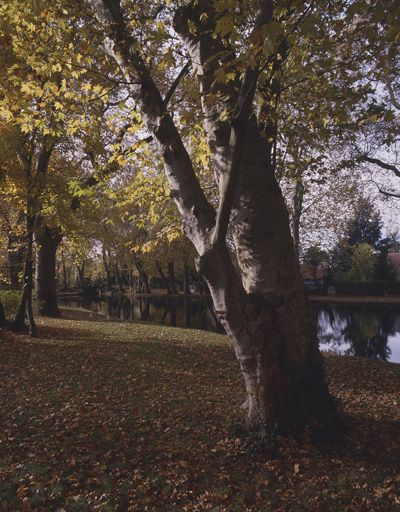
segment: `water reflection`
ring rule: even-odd
[[[378,359],[386,361],[391,359],[391,349],[389,345],[389,338],[395,336],[400,330],[400,317],[399,312],[386,307],[374,307],[351,305],[325,305],[318,306],[317,313],[318,323],[318,333],[321,349],[343,354]]]
[[[316,315],[319,341],[321,350],[343,354],[395,362],[400,362],[400,308],[376,305],[372,306],[349,304],[314,304],[313,308]],[[126,321],[143,321],[180,327],[186,327],[222,333],[224,331],[217,318],[210,298],[170,298],[166,297],[134,298],[123,296],[118,298],[109,297],[104,300],[95,301],[75,300],[64,300],[59,303],[71,306],[81,306],[103,315],[108,319],[118,319]]]
[[[126,321],[135,321],[133,320],[145,321],[177,327],[186,327],[221,333],[225,332],[224,331],[217,318],[210,299],[206,297],[193,299],[187,298],[170,298],[166,297],[138,298],[133,298],[122,296],[117,298],[109,297],[97,301],[81,299],[62,299],[58,302],[62,305],[77,307],[82,307],[103,315],[108,319],[118,319]]]

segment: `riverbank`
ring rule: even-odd
[[[311,302],[330,303],[344,303],[363,304],[395,304],[393,305],[400,304],[400,296],[372,296],[333,295],[319,295],[309,294],[308,297]],[[142,293],[116,293],[106,292],[101,295],[98,300],[110,298],[114,299],[118,299],[118,297],[137,298],[145,298],[150,299],[159,298],[180,299],[203,300],[211,299],[208,295],[200,294],[194,294],[186,295],[182,293],[176,294],[168,294],[159,289],[150,294]],[[83,297],[74,292],[66,293],[60,292],[58,295],[59,299],[64,300],[72,299],[79,300],[83,300]]]
[[[337,295],[309,295],[309,299],[311,302],[330,303],[347,304],[345,303],[360,304],[369,304],[373,305],[376,304],[381,305],[400,304],[400,296],[359,296]]]
[[[345,357],[325,356],[330,390],[341,402],[347,426],[345,445],[334,450],[322,451],[310,445],[282,439],[273,452],[266,455],[252,453],[245,449],[232,426],[243,419],[240,407],[244,397],[242,380],[226,336],[206,332],[135,323],[105,323],[60,319],[38,319],[39,338],[35,339],[0,331],[0,408],[2,415],[0,434],[1,457],[0,470],[0,511],[50,510],[83,511],[189,511],[262,512],[266,510],[307,512],[326,511],[399,511],[400,365]]]

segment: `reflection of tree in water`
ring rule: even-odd
[[[317,313],[318,319],[318,334],[320,343],[329,346],[330,350],[360,357],[366,357],[386,361],[392,352],[388,346],[388,337],[394,335],[398,330],[399,320],[394,312],[387,308],[372,308],[356,306],[343,307],[328,305],[319,306]],[[344,351],[340,348],[344,344],[348,344],[349,348]]]
[[[213,306],[209,298],[178,298],[160,297],[154,296],[150,298],[118,296],[119,297],[108,297],[106,303],[108,318],[117,318],[121,320],[139,320],[146,321],[173,326],[196,328],[221,333],[225,332],[216,316]]]

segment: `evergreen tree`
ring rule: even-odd
[[[381,238],[382,224],[380,214],[376,209],[371,199],[363,197],[360,197],[356,204],[352,218],[348,221],[344,237],[345,240],[351,247],[359,244],[368,244],[377,249]]]
[[[353,215],[348,222],[343,236],[336,245],[331,254],[331,260],[330,271],[337,278],[348,278],[354,280],[367,280],[368,274],[375,280],[387,281],[396,279],[396,273],[388,258],[392,242],[392,238],[381,239],[382,227],[382,222],[379,211],[377,211],[371,199],[363,197],[360,197],[356,203]],[[361,255],[365,256],[369,262],[367,266],[372,266],[369,272],[363,271],[360,274],[359,264],[361,260],[364,261]],[[370,246],[371,250],[367,258],[366,246]],[[372,265],[371,259],[376,259]],[[364,268],[366,265],[360,265]]]

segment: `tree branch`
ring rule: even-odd
[[[170,89],[167,92],[164,98],[163,103],[164,101],[164,106],[167,107],[177,88],[180,82],[184,76],[188,74],[191,64],[189,60],[182,69],[171,85]]]
[[[261,34],[263,26],[272,20],[272,0],[263,0],[260,5],[260,9],[252,32],[250,38],[254,46],[255,54],[257,59],[254,67],[248,66],[245,72],[231,122],[231,130],[229,146],[229,166],[227,171],[221,176],[220,185],[220,200],[217,215],[216,225],[213,232],[212,239],[212,243],[219,243],[225,240],[228,228],[230,216],[244,153],[247,126],[250,116],[254,115],[252,111],[252,106],[257,84],[258,77],[264,39]]]
[[[392,172],[398,177],[400,178],[400,169],[399,169],[395,166],[391,164],[389,164],[377,158],[373,158],[366,155],[362,155],[361,158],[363,160],[376,165],[386,170],[390,170]]]
[[[92,6],[99,21],[104,24],[107,35],[104,40],[104,47],[107,54],[116,60],[130,85],[132,97],[140,109],[143,118],[151,134],[157,142],[164,160],[164,168],[170,184],[171,194],[183,218],[185,232],[196,246],[200,253],[204,250],[205,243],[209,232],[215,224],[215,210],[206,198],[194,170],[192,162],[175,125],[165,106],[162,96],[151,75],[147,64],[140,54],[138,42],[129,32],[124,20],[119,0],[86,0],[87,4]]]
[[[393,88],[390,82],[386,82],[386,84],[388,91],[390,100],[392,104],[396,109],[400,110],[400,103],[395,96]]]

